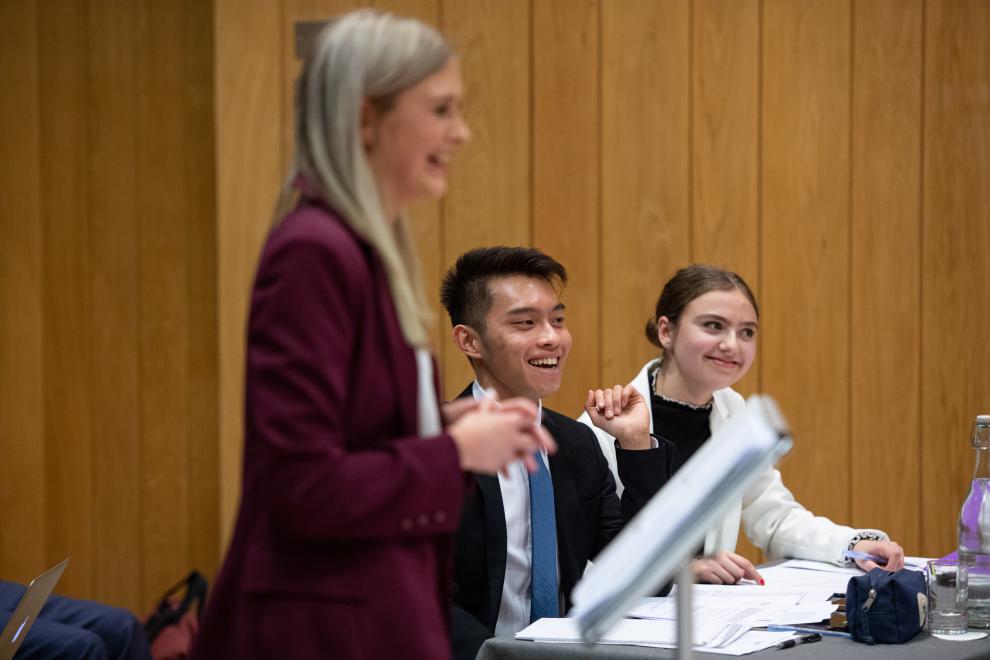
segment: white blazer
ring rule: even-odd
[[[889,537],[882,531],[870,529],[858,530],[836,524],[826,518],[814,515],[794,500],[794,495],[783,485],[779,470],[770,468],[763,472],[745,493],[742,499],[731,506],[720,523],[705,535],[704,554],[709,555],[721,551],[735,552],[741,522],[745,534],[753,544],[762,549],[770,560],[787,557],[821,561],[845,565],[849,563],[842,555],[857,534],[874,534],[886,541]],[[710,427],[713,434],[735,414],[743,410],[746,404],[742,396],[730,388],[714,391]],[[618,474],[614,437],[592,424],[586,411],[578,420],[591,428],[596,435],[615,478],[619,495],[624,489]],[[661,364],[658,358],[646,364],[632,381],[632,385],[650,401],[649,374]],[[651,406],[650,433],[654,431]]]

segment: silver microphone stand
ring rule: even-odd
[[[693,660],[694,656],[693,652],[692,623],[693,616],[692,609],[692,594],[693,576],[691,568],[691,560],[689,557],[677,574],[676,585],[677,645],[677,660]]]

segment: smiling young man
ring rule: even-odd
[[[559,293],[568,278],[563,265],[534,248],[492,247],[471,250],[460,257],[444,278],[440,297],[451,319],[453,342],[470,361],[477,378],[460,396],[499,400],[525,396],[540,405],[542,424],[558,443],[558,453],[538,462],[538,470],[530,475],[519,462],[498,476],[476,475],[477,488],[467,496],[457,535],[452,633],[455,658],[474,658],[484,640],[494,635],[512,635],[540,617],[564,615],[570,605],[570,593],[587,564],[620,531],[625,518],[608,465],[593,433],[582,424],[541,406],[540,400],[558,390],[572,343]],[[623,448],[654,447],[649,436],[649,413],[643,396],[633,395],[623,413],[609,419],[610,431]],[[635,490],[637,482],[649,481],[663,460],[658,451],[628,451],[637,457],[619,468],[628,490]]]

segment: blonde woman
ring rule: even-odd
[[[464,470],[492,473],[520,457],[534,467],[532,454],[541,447],[553,449],[551,439],[535,426],[536,407],[526,402],[471,403],[438,409],[435,367],[427,347],[427,310],[402,212],[410,202],[443,194],[450,160],[470,135],[461,114],[462,85],[457,62],[441,35],[421,22],[365,10],[342,16],[324,29],[304,66],[297,94],[295,160],[276,220],[259,261],[248,324],[243,490],[235,533],[206,611],[195,658],[443,658],[450,655],[448,633],[451,538],[459,519],[467,481]]]

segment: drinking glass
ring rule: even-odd
[[[929,604],[929,632],[933,634],[961,634],[967,632],[966,595],[965,579],[961,585],[958,579],[960,563],[955,560],[938,559],[927,562],[926,576]]]

